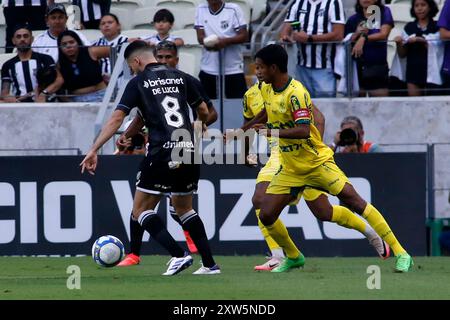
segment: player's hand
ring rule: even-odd
[[[366,34],[368,34],[369,30],[365,24],[361,24],[357,26],[356,33],[361,34],[361,33]]]
[[[258,134],[266,137],[270,137],[271,135],[271,130],[267,128],[266,124],[263,124],[259,123],[261,124],[256,124],[252,126],[252,130],[253,128]]]
[[[403,43],[403,38],[401,36],[397,36],[394,38],[394,42],[398,45],[396,46],[401,46]]]
[[[355,56],[353,57],[358,58],[362,56],[363,54],[363,49],[365,42],[365,38],[361,36],[355,44],[352,51],[352,56]]]
[[[248,154],[245,159],[245,165],[252,168],[257,166],[258,165],[258,161],[257,158],[258,158],[256,154]]]
[[[117,148],[121,151],[122,151],[132,146],[132,138],[126,138],[125,135],[122,134],[117,140],[116,143]]]
[[[214,47],[216,50],[220,50],[226,47],[227,45],[227,43],[225,39],[223,38],[219,38],[218,42],[217,43]]]
[[[81,168],[81,173],[83,174],[86,169],[91,175],[93,175],[95,174],[95,172],[97,164],[97,152],[92,150],[88,152],[83,160],[80,164]]]
[[[280,41],[288,43],[293,43],[295,42],[293,38],[289,35],[285,34],[286,35],[282,35],[280,38]]]
[[[294,31],[292,37],[296,42],[305,43],[308,41],[308,34],[306,32],[302,31]]]

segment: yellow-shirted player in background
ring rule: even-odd
[[[369,241],[374,247],[382,259],[389,257],[389,248],[369,225],[365,221],[345,207],[330,204],[326,193],[312,188],[306,188],[303,193],[306,203],[315,216],[318,220],[335,222],[347,228],[354,229],[364,234]],[[267,188],[280,167],[280,158],[278,145],[271,143],[270,151],[271,155],[268,161],[258,174],[256,182],[255,191],[252,200],[256,212],[257,218],[259,215],[261,204]],[[283,249],[269,234],[268,230],[258,218],[258,225],[271,252],[271,259],[263,264],[255,266],[255,271],[266,271],[281,272],[288,271],[284,268],[278,268],[282,260],[285,258]],[[261,91],[262,87],[269,86],[261,81],[252,86],[244,95],[243,106],[244,125],[250,121],[261,112],[264,107],[264,101]],[[314,108],[314,124],[317,127],[321,137],[323,137],[325,121],[323,114],[316,108]],[[295,247],[287,232],[283,232],[287,236],[285,240],[289,243],[289,247]],[[282,222],[278,219],[279,228],[286,229]],[[246,162],[248,153],[248,144],[246,144]],[[300,198],[296,198],[291,204],[296,204]]]
[[[262,200],[259,217],[269,234],[284,250],[287,256],[277,269],[287,270],[304,265],[305,258],[295,246],[290,239],[286,229],[278,218],[283,208],[299,196],[306,187],[318,188],[336,196],[351,209],[364,217],[377,233],[391,248],[396,257],[395,271],[406,272],[414,265],[411,257],[401,245],[380,212],[373,206],[360,197],[344,174],[335,163],[332,150],[323,143],[319,131],[313,123],[313,107],[309,94],[301,83],[288,76],[287,69],[288,55],[281,45],[270,45],[261,49],[256,55],[256,67],[258,78],[269,84],[261,89],[266,108],[244,127],[245,129],[255,124],[254,128],[261,129],[263,125],[257,123],[267,122],[267,130],[260,131],[269,137],[277,135],[281,159],[281,167],[270,183]]]

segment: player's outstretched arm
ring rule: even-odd
[[[115,110],[101,131],[95,142],[83,160],[80,164],[82,174],[86,170],[93,175],[95,171],[97,164],[97,153],[100,148],[115,134],[120,127],[125,117],[125,113],[120,110]]]
[[[255,126],[253,125],[260,124],[265,124],[267,121],[267,113],[265,108],[263,108],[254,118],[244,124],[241,128],[244,131],[246,131],[251,128]]]

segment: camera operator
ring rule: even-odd
[[[358,117],[354,116],[348,116],[343,119],[340,126],[340,131],[337,132],[334,138],[334,143],[330,146],[335,152],[346,153],[365,153],[380,152],[381,150],[377,144],[364,140],[364,133],[363,126],[361,121]]]
[[[116,144],[117,148],[114,154],[117,155],[134,155],[145,154],[145,147],[148,140],[148,136],[144,126],[141,130],[131,137],[129,138],[120,137]],[[126,131],[128,127],[132,122],[130,119],[124,126],[124,131]],[[124,132],[117,132],[118,134],[122,134]]]

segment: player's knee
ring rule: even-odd
[[[257,193],[255,193],[252,198],[252,203],[254,207],[254,208],[258,209],[261,208],[263,197],[263,196]]]
[[[344,188],[338,196],[338,197],[341,201],[345,203],[345,204],[350,210],[355,212],[359,214],[362,214],[367,204],[365,200],[361,198],[361,197],[356,191],[350,184],[346,184]]]
[[[259,218],[261,222],[264,226],[269,226],[276,222],[276,217],[275,217],[268,212],[267,211],[261,210],[260,215],[259,213]]]
[[[333,209],[331,205],[327,206],[314,206],[310,207],[311,210],[315,217],[321,221],[331,221]]]
[[[332,215],[332,211],[312,211],[314,215],[318,220],[323,221],[331,221]]]

